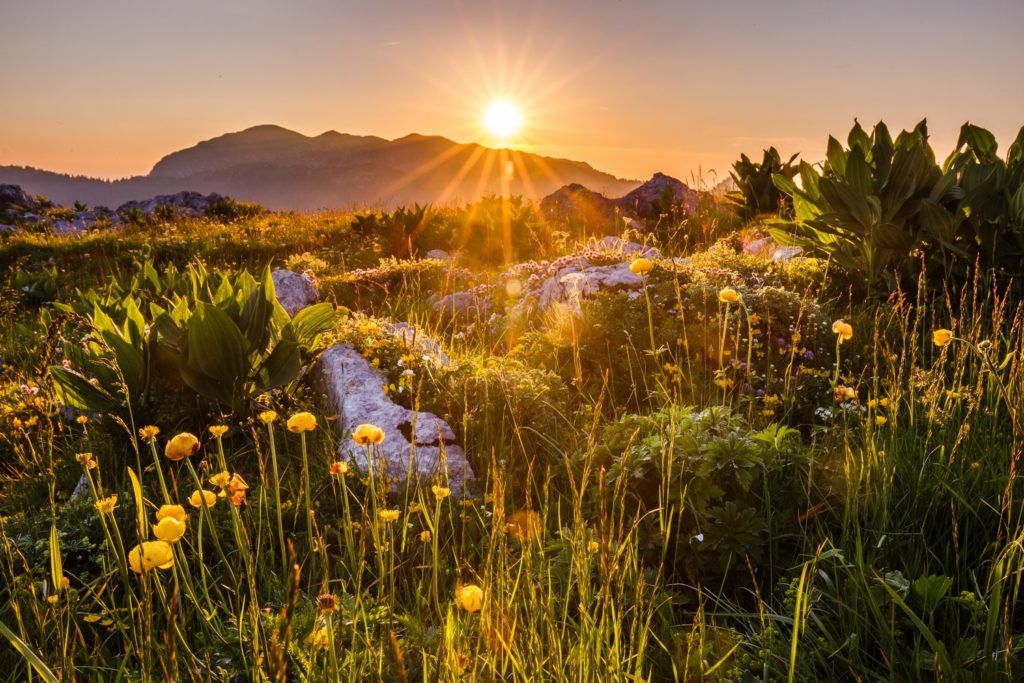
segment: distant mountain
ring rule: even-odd
[[[322,208],[356,208],[474,200],[486,194],[518,194],[538,199],[567,184],[579,183],[609,196],[619,196],[639,186],[639,181],[624,180],[597,170],[585,163],[478,145],[457,143],[442,137],[413,134],[391,141],[379,137],[342,134],[331,130],[313,138],[275,125],[262,125],[212,139],[170,154],[158,161],[149,174],[122,180],[109,181],[14,166],[0,166],[0,183],[18,184],[31,194],[44,194],[57,203],[69,205],[78,200],[91,205],[117,206],[127,201],[183,191],[216,192],[241,201],[254,201],[276,210],[314,210]]]

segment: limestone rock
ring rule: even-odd
[[[488,295],[473,291],[463,291],[446,295],[433,304],[435,312],[450,318],[465,320],[484,317],[492,311],[493,303]]]
[[[426,484],[436,479],[446,483],[457,497],[467,495],[467,485],[475,481],[475,476],[449,425],[437,416],[430,413],[412,411],[393,402],[384,392],[384,378],[350,345],[337,345],[323,352],[318,363],[318,373],[331,405],[338,415],[338,425],[344,437],[338,449],[341,457],[354,463],[364,473],[372,464],[376,473],[385,474],[402,484],[410,477]],[[374,448],[374,463],[368,462],[366,447],[357,446],[347,435],[361,423],[372,423],[385,431],[384,442]]]
[[[428,357],[433,362],[442,366],[449,366],[451,362],[448,356],[434,340],[415,327],[406,322],[400,322],[387,325],[387,331],[403,343],[406,348],[411,352]]]
[[[314,277],[308,273],[299,273],[283,269],[275,269],[271,275],[274,283],[277,299],[292,318],[304,308],[316,303],[319,299],[319,293],[316,286]]]
[[[147,200],[130,201],[123,204],[116,210],[120,214],[137,208],[143,215],[151,215],[155,213],[162,207],[167,207],[179,215],[195,218],[204,216],[211,205],[216,202],[225,200],[224,196],[214,193],[205,196],[200,193],[187,191],[168,195],[160,195]]]

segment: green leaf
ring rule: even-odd
[[[830,135],[826,154],[828,167],[836,177],[845,177],[846,169],[847,152],[843,148],[840,142]]]
[[[248,363],[245,351],[245,341],[235,322],[225,313],[215,306],[198,301],[196,309],[188,323],[187,334],[187,367],[225,385],[226,390],[232,393],[246,379]]]
[[[117,404],[117,400],[101,388],[94,386],[81,374],[62,366],[51,366],[49,370],[54,381],[58,399],[66,406],[78,409],[99,412],[107,411]]]
[[[313,348],[319,335],[333,326],[336,321],[336,315],[332,304],[325,302],[302,309],[291,321],[297,343],[302,347],[308,349]]]
[[[256,381],[257,389],[262,392],[290,383],[299,376],[302,366],[300,347],[289,333],[288,338],[282,338],[259,368]]]
[[[56,676],[31,648],[4,624],[0,621],[0,633],[8,639],[13,647],[28,663],[46,683],[60,683],[60,679]]]

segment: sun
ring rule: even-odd
[[[497,100],[487,106],[483,115],[483,126],[491,134],[501,141],[506,141],[516,134],[522,126],[523,120],[522,112],[518,106],[507,100]]]

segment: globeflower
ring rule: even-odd
[[[385,509],[378,511],[378,517],[381,522],[386,523],[392,523],[398,520],[400,514],[399,510]]]
[[[353,432],[352,438],[357,445],[364,446],[372,444],[380,444],[384,439],[385,435],[382,429],[372,424],[365,423],[357,426]]]
[[[94,505],[97,510],[100,514],[111,514],[117,506],[118,496],[115,494],[98,500]]]
[[[271,410],[267,410],[260,413],[257,417],[265,424],[270,424],[274,422],[278,419],[278,415],[275,411]]]
[[[932,336],[933,342],[937,347],[944,347],[949,344],[953,337],[952,331],[945,329],[939,329],[934,331]]]
[[[314,430],[317,426],[317,422],[315,416],[308,412],[303,411],[295,414],[290,417],[286,424],[288,430],[294,433],[302,433]]]
[[[196,489],[191,495],[188,502],[195,508],[201,508],[204,504],[208,507],[212,507],[217,502],[217,496],[213,491]]]
[[[649,259],[641,257],[635,260],[630,264],[629,268],[631,272],[637,275],[644,276],[648,274],[654,267],[654,263]]]
[[[478,585],[472,584],[467,584],[456,589],[455,594],[455,601],[457,606],[464,611],[471,613],[479,612],[482,607],[483,601],[483,591]]]
[[[192,456],[200,449],[200,442],[196,436],[188,432],[183,432],[178,434],[168,441],[165,447],[165,456],[172,461],[179,461]]]
[[[174,563],[173,551],[171,545],[164,541],[148,541],[135,546],[128,554],[129,565],[133,571],[140,574],[153,568],[168,569],[172,567]]]
[[[530,510],[518,510],[508,517],[506,525],[506,533],[513,538],[521,542],[541,536],[541,517],[536,511]]]
[[[153,528],[154,534],[159,540],[171,543],[175,543],[184,535],[186,528],[185,524],[172,517],[163,517]]]
[[[852,338],[853,334],[853,329],[851,325],[840,318],[834,322],[832,326],[832,331],[838,336],[838,340],[840,344]]]
[[[343,475],[347,473],[349,469],[348,464],[342,461],[338,461],[331,464],[329,471],[331,475]]]
[[[158,522],[166,518],[171,518],[183,524],[187,518],[186,510],[181,505],[165,504],[160,507],[154,516]]]
[[[742,297],[734,288],[726,287],[719,291],[718,296],[719,301],[727,304],[736,303],[740,301]]]

